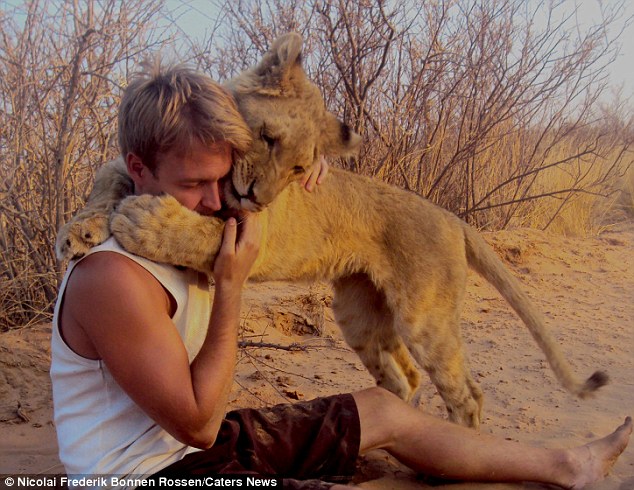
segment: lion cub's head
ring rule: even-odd
[[[246,154],[235,163],[232,178],[232,184],[224,196],[231,207],[257,211],[269,204],[288,183],[300,179],[305,171],[314,164],[321,154],[335,156],[349,156],[355,154],[361,142],[360,137],[326,110],[323,99],[318,88],[308,80],[301,64],[302,37],[294,32],[277,38],[258,65],[244,72],[225,85],[235,97],[240,111],[253,133],[253,142]]]

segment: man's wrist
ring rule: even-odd
[[[220,282],[215,284],[214,301],[223,301],[223,303],[236,303],[239,307],[241,299],[243,286],[243,283],[238,283]]]

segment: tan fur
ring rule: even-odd
[[[476,428],[481,421],[482,393],[471,376],[463,350],[459,322],[469,264],[494,284],[526,323],[565,388],[582,398],[606,382],[606,376],[596,373],[586,384],[577,381],[537,312],[495,253],[474,230],[450,213],[412,193],[342,170],[332,169],[326,181],[310,194],[296,184],[298,167],[308,168],[319,154],[350,154],[356,150],[360,140],[327,112],[317,88],[307,80],[298,61],[302,39],[294,33],[278,39],[259,65],[228,83],[255,138],[244,159],[236,163],[231,182],[225,192],[230,206],[259,212],[252,219],[262,220],[265,238],[250,280],[331,281],[334,289],[333,311],[346,339],[381,386],[416,404],[421,375],[412,358],[428,373],[445,402],[452,420]],[[223,222],[217,218],[202,217],[186,209],[170,197],[139,196],[126,198],[111,219],[111,231],[126,249],[154,260],[182,265],[209,273],[221,240]],[[80,226],[74,221],[60,232],[58,251],[65,256],[82,254],[90,243],[71,230]],[[99,192],[93,219],[96,226],[102,225],[96,218],[122,194],[116,190],[107,196],[111,183],[97,182]],[[111,181],[123,178],[112,166]]]
[[[56,254],[59,260],[77,258],[82,257],[92,247],[98,245],[107,239],[111,235],[108,225],[111,213],[123,198],[133,193],[133,184],[127,173],[126,165],[122,157],[105,164],[97,173],[94,186],[88,198],[87,206],[76,215],[58,231],[56,243]]]

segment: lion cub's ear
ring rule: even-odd
[[[303,41],[301,35],[294,33],[288,33],[277,38],[255,68],[254,73],[258,78],[259,92],[269,95],[278,96],[295,96],[301,84],[306,82],[305,74],[301,65],[301,57]]]
[[[321,128],[320,139],[319,144],[321,153],[328,156],[347,157],[356,156],[359,150],[362,140],[361,136],[331,113],[326,113]]]
[[[303,40],[300,34],[292,32],[281,36],[276,39],[269,50],[269,52],[276,55],[279,65],[288,69],[292,68],[295,64],[301,64],[301,57]]]

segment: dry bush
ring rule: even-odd
[[[158,10],[147,1],[89,0],[80,2],[30,2],[0,16],[0,176],[0,277],[2,281],[0,330],[24,325],[50,315],[57,292],[57,283],[61,267],[55,262],[54,247],[56,231],[83,202],[91,186],[95,168],[116,154],[116,115],[121,85],[126,79],[128,68],[154,41],[147,31]]]
[[[418,193],[451,210],[477,226],[498,229],[518,221],[527,223],[533,214],[534,202],[542,199],[557,200],[556,213],[563,213],[581,193],[609,193],[601,183],[611,181],[616,168],[623,168],[625,152],[614,153],[611,149],[630,146],[631,139],[618,140],[600,130],[606,124],[598,102],[606,88],[606,67],[616,59],[623,3],[605,5],[602,18],[589,26],[578,27],[570,4],[541,2],[528,4],[523,0],[413,2],[409,0],[345,2],[330,0],[311,1],[289,7],[285,2],[225,2],[225,30],[219,29],[225,56],[221,64],[209,58],[200,63],[224,77],[253,62],[278,34],[297,28],[307,41],[305,65],[324,93],[328,107],[338,113],[364,135],[366,143],[359,159],[340,163],[351,170],[373,176]],[[573,179],[545,189],[537,185],[556,166]],[[588,163],[592,168],[592,180],[586,176]],[[605,166],[610,154],[617,159]],[[611,26],[616,33],[608,36]]]

